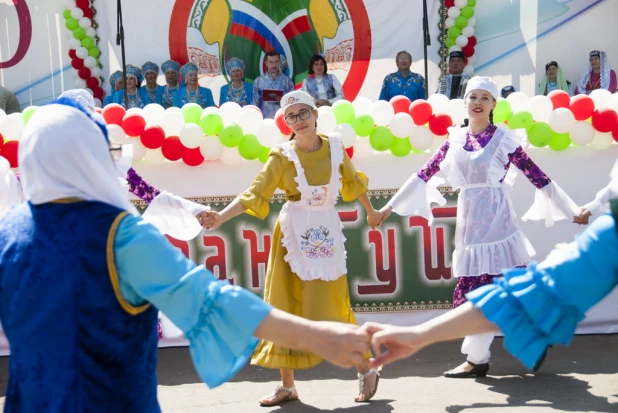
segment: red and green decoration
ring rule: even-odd
[[[94,20],[96,11],[92,6],[91,0],[64,0],[65,9],[63,14],[67,31],[69,49],[69,55],[71,59],[71,64],[74,70],[75,88],[81,88],[86,90],[93,95],[96,105],[100,107],[104,96],[104,91],[101,86],[102,82],[102,74],[101,65],[99,61],[100,51],[98,46],[97,25]]]
[[[444,46],[439,53],[445,61],[451,51],[462,51],[466,58],[466,65],[463,72],[469,75],[474,75],[475,48],[477,41],[475,34],[476,19],[475,12],[476,0],[444,0],[444,7],[440,10],[443,17],[440,27],[443,32],[440,39]],[[442,68],[446,73],[446,65]]]

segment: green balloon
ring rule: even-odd
[[[221,130],[223,126],[223,120],[221,116],[217,113],[202,113],[199,119],[199,124],[206,135],[217,135]]]
[[[496,106],[493,110],[493,119],[494,123],[502,123],[508,120],[511,114],[511,106],[509,102],[505,99],[499,99]]]
[[[219,138],[222,144],[227,147],[235,147],[239,145],[243,139],[243,133],[242,128],[238,125],[234,123],[229,123],[231,124],[224,125],[219,134]]]
[[[456,43],[455,39],[451,38],[452,37],[447,37],[445,40],[445,45],[449,50],[452,46],[456,45]]]
[[[65,20],[67,20],[73,17],[71,15],[71,10],[67,9],[66,8],[63,12],[63,18],[64,16]]]
[[[195,103],[186,103],[181,109],[181,114],[182,114],[186,124],[191,124],[189,123],[197,124],[200,122],[200,118],[202,113],[202,107]]]
[[[265,147],[263,146],[262,145],[260,154],[258,158],[260,162],[265,163],[267,160],[269,156],[271,148]]]
[[[463,16],[469,19],[470,18],[474,16],[474,9],[473,7],[468,5],[461,10],[461,16]]]
[[[477,1],[475,0],[468,0],[468,1],[467,5],[471,7],[474,7],[476,5]]]
[[[38,108],[38,106],[28,106],[30,107],[26,107],[22,112],[22,117],[24,124],[27,124],[32,115],[35,113]]]
[[[373,119],[369,114],[365,114],[357,117],[352,121],[352,126],[358,136],[362,137],[366,137],[370,135],[375,128],[375,124]]]
[[[100,54],[100,51],[98,47],[94,46],[94,47],[88,49],[88,54],[93,57],[98,58]]]
[[[460,28],[456,26],[453,26],[448,29],[448,37],[455,39],[460,35],[461,35],[461,30]]]
[[[332,107],[332,113],[334,114],[338,124],[345,123],[351,124],[354,120],[355,116],[355,111],[353,105],[347,101],[341,100],[334,103]]]
[[[82,27],[78,27],[72,30],[72,32],[74,37],[79,40],[82,40],[86,35],[85,29],[81,28]]]
[[[396,136],[390,148],[392,154],[398,157],[402,157],[408,155],[412,149],[412,147],[410,143],[409,138],[396,138]]]
[[[554,133],[549,143],[550,148],[557,151],[561,151],[567,149],[571,144],[570,133],[559,134],[554,132]]]
[[[455,20],[455,26],[461,29],[467,27],[468,23],[468,18],[460,15]]]
[[[395,138],[392,134],[389,128],[385,126],[379,126],[374,129],[369,138],[371,146],[378,151],[385,151],[389,149],[392,145]]]
[[[256,136],[252,134],[246,134],[242,139],[238,147],[239,152],[244,159],[251,160],[255,160],[261,155],[262,151],[262,146],[259,142]]]
[[[531,126],[527,132],[529,142],[534,146],[539,147],[543,147],[548,145],[554,136],[554,132],[548,124],[544,122],[536,122]],[[509,121],[509,127],[511,124],[512,120]]]
[[[87,36],[81,41],[81,45],[86,48],[89,49],[95,46],[95,41],[92,37],[88,36]]]
[[[71,17],[70,17],[65,21],[65,25],[67,29],[72,31],[79,27],[79,22],[75,19]]]
[[[518,129],[522,128],[527,130],[533,126],[534,122],[533,117],[530,112],[526,111],[522,111],[512,114],[508,119],[508,124],[510,129]]]

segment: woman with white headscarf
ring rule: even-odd
[[[0,220],[0,318],[11,347],[5,412],[67,412],[102,411],[161,412],[157,400],[156,359],[157,332],[156,328],[157,306],[182,330],[189,341],[195,367],[205,384],[215,387],[230,379],[247,361],[260,338],[272,340],[291,347],[314,352],[343,367],[358,363],[368,349],[366,332],[351,326],[333,323],[315,323],[285,314],[272,308],[252,293],[217,280],[210,272],[188,260],[151,225],[141,220],[118,181],[114,163],[110,155],[106,127],[94,119],[91,113],[72,100],[64,98],[36,110],[24,131],[20,143],[19,158],[26,201],[14,208]]]
[[[582,75],[575,90],[575,94],[590,94],[593,90],[600,89],[605,89],[613,93],[615,93],[617,89],[617,79],[615,71],[611,69],[606,52],[602,52],[597,50],[590,51],[589,60],[589,67]]]

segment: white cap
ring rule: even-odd
[[[482,76],[475,76],[468,81],[465,93],[464,98],[471,92],[474,90],[483,90],[489,92],[493,96],[495,100],[498,100],[499,95],[499,91],[497,86],[490,77]]]
[[[290,92],[283,96],[280,102],[281,108],[285,116],[285,111],[291,106],[295,104],[304,104],[309,106],[314,109],[316,109],[315,103],[313,97],[302,91],[299,90]]]
[[[90,110],[94,110],[95,104],[93,97],[86,90],[82,89],[72,89],[66,91],[62,93],[59,97],[67,97],[72,99],[78,102],[83,105]]]

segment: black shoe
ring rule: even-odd
[[[473,367],[470,371],[461,370],[463,371],[458,371],[455,369],[448,371],[444,373],[444,377],[451,378],[464,378],[473,376],[477,377],[485,377],[489,369],[489,363],[477,364],[472,363],[468,361],[466,362]]]
[[[547,355],[549,348],[554,347],[550,345],[550,346],[547,347],[544,352],[541,356],[537,361],[533,367],[532,370],[536,373],[542,366],[543,365]]]

